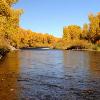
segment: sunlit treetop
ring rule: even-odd
[[[11,5],[16,3],[17,2],[19,1],[17,0],[4,0],[7,4],[11,6]]]
[[[12,6],[12,4],[16,3],[18,0],[0,0],[0,27],[1,25],[0,30],[0,34],[4,34],[7,38],[9,36],[7,35],[12,36],[8,34],[12,34],[17,33],[18,29],[17,27],[19,26],[19,18],[23,11],[20,9],[14,9]]]

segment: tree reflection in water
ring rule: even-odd
[[[1,62],[0,63],[0,100],[17,100],[18,98],[18,93],[19,95],[18,90],[18,86],[17,79],[19,75],[19,56],[18,52],[11,52],[13,53],[9,53],[6,58],[3,58],[5,59]]]
[[[51,50],[47,51],[35,50],[24,50],[22,51],[9,53],[6,58],[2,61],[2,64],[0,61],[0,100],[23,100],[21,99],[26,100],[26,98],[31,98],[33,99],[33,97],[38,98],[33,100],[42,100],[40,99],[43,98],[41,97],[46,98],[46,95],[48,95],[50,100],[56,100],[53,98],[57,98],[57,100],[76,100],[78,97],[78,100],[99,100],[100,98],[100,60],[100,54],[99,52],[77,51],[71,51]],[[43,100],[48,100],[46,99],[42,99]]]

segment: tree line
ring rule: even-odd
[[[91,14],[89,16],[89,24],[84,24],[82,28],[81,27],[77,25],[73,25],[65,26],[63,29],[63,34],[62,38],[58,38],[50,34],[46,34],[34,32],[30,31],[32,30],[27,30],[20,27],[19,24],[19,19],[24,10],[20,9],[15,9],[12,7],[16,2],[17,4],[18,0],[0,0],[0,48],[9,48],[9,46],[14,46],[12,47],[18,48],[39,47],[47,47],[61,49],[67,49],[74,46],[74,47],[76,46],[86,49],[99,49],[100,47],[100,13],[96,14],[97,15]]]
[[[74,25],[70,25],[66,27],[64,27],[63,32],[63,38],[68,44],[67,45],[67,47],[69,43],[69,47],[70,46],[72,45],[73,46],[77,45],[75,46],[80,46],[87,49],[91,48],[92,49],[98,49],[100,46],[100,13],[95,14],[97,15],[91,14],[90,13],[88,17],[89,19],[89,24],[84,24],[82,28],[80,26]]]

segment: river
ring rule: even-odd
[[[53,50],[37,50],[33,49],[27,50],[28,49],[24,50],[23,50],[11,52],[0,62],[0,100],[100,100],[100,52],[90,51],[73,51]]]

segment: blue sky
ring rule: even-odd
[[[81,26],[85,23],[88,23],[88,14],[92,12],[92,13],[97,14],[95,13],[100,12],[100,0],[19,0],[19,2],[15,5],[13,6],[16,8],[20,8],[24,9],[24,13],[21,17],[20,22],[20,26],[26,29],[30,29],[35,32],[49,33],[59,37],[60,36],[62,36],[63,31],[63,27],[71,24],[75,24]]]

